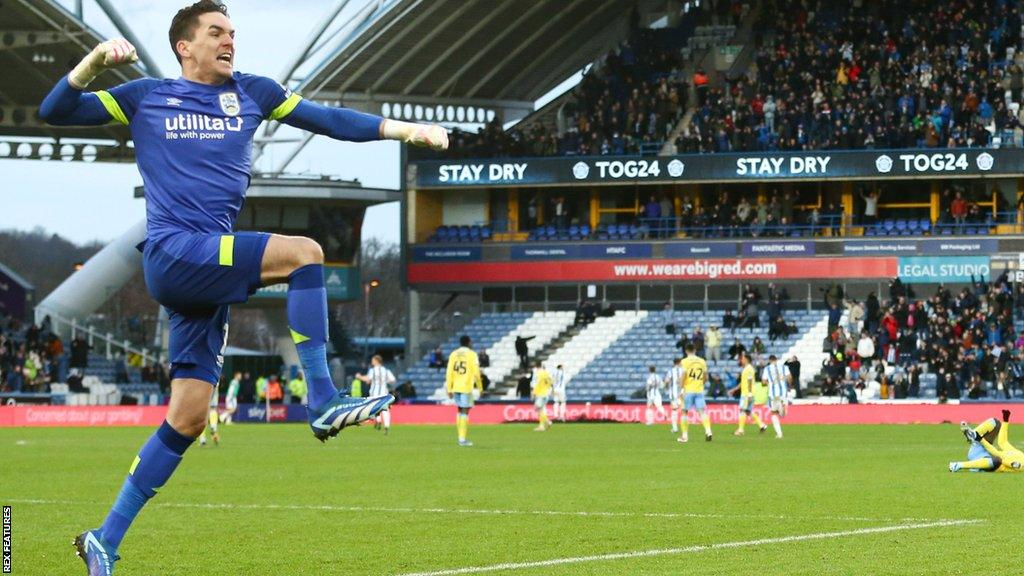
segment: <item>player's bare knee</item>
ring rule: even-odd
[[[168,422],[174,430],[183,435],[191,438],[195,438],[201,435],[207,423],[207,416],[205,410],[201,413],[168,415]]]
[[[294,254],[296,268],[312,264],[322,264],[324,261],[324,254],[322,248],[319,243],[309,238],[303,237],[299,237],[294,240],[295,247]]]

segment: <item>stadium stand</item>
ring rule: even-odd
[[[725,311],[621,311],[597,318],[550,353],[544,364],[550,368],[562,364],[569,378],[568,395],[573,401],[600,401],[614,395],[619,401],[636,397],[644,383],[648,366],[654,364],[662,374],[681,353],[682,340],[693,340],[694,330],[718,326],[721,344],[718,359],[705,350],[712,379],[708,393],[722,398],[734,386],[739,369],[732,346],[737,343],[753,355],[757,366],[773,354],[785,362],[795,356],[801,364],[800,389],[807,395],[841,396],[845,402],[882,398],[971,399],[1024,398],[1024,286],[1013,288],[1005,275],[989,283],[981,279],[955,292],[939,284],[932,295],[922,297],[898,280],[890,281],[888,299],[878,299],[873,293],[864,301],[827,294],[827,301],[838,304],[834,310],[786,310],[781,314],[788,327],[785,334],[772,336],[767,305],[757,311],[759,326],[741,312],[736,325],[729,329]],[[565,333],[572,321],[572,312],[538,313],[484,314],[465,329],[492,357],[492,366],[486,370],[495,382],[512,373],[517,362],[513,349],[516,334],[538,335],[531,350],[540,350],[545,342]],[[441,370],[428,368],[426,359],[405,374],[422,390],[432,391],[436,400],[443,396]],[[457,345],[454,337],[444,348],[448,352]],[[512,389],[504,397],[516,397]]]
[[[597,400],[613,394],[619,399],[631,398],[642,389],[648,375],[647,366],[655,365],[662,376],[672,364],[672,359],[684,355],[677,345],[683,335],[692,336],[699,326],[704,332],[711,326],[721,325],[724,310],[703,312],[691,311],[642,314],[626,317],[636,322],[616,336],[610,329],[600,330],[606,334],[593,336],[593,341],[606,343],[597,353],[576,357],[577,351],[564,355],[566,367],[573,366],[577,368],[568,388],[569,399],[583,401]],[[725,396],[725,389],[734,387],[739,371],[738,361],[729,358],[728,348],[737,340],[750,350],[756,337],[764,344],[764,352],[756,357],[763,363],[771,353],[784,360],[794,355],[809,357],[810,352],[802,335],[826,334],[822,312],[806,312],[787,313],[787,320],[796,326],[799,333],[772,341],[768,336],[767,322],[762,322],[762,327],[720,329],[722,341],[720,360],[707,360],[711,379],[720,378],[724,388],[716,391],[714,387],[709,387],[714,396]],[[667,333],[665,327],[670,324],[676,327],[676,334]],[[801,380],[806,382],[812,376],[801,374]],[[818,339],[816,346],[820,353],[822,340]],[[629,323],[623,320],[615,328]]]
[[[629,312],[620,311],[611,316],[602,316],[597,318],[548,359],[547,363],[551,368],[562,364],[567,378],[572,383],[577,374],[584,370],[633,328],[649,316],[647,311]],[[576,387],[570,384],[566,395],[573,395]],[[635,357],[638,351],[634,349],[632,353]],[[591,396],[586,399],[600,399]]]
[[[459,334],[468,334],[472,339],[476,350],[491,350],[499,340],[517,331],[534,314],[526,312],[514,312],[510,313],[485,313],[474,319],[464,326],[458,335],[454,335],[440,347],[445,358],[458,347]],[[418,362],[412,366],[400,377],[398,381],[411,381],[422,398],[443,394],[444,376],[444,368],[430,367],[430,354],[427,354]]]
[[[1020,51],[1021,14],[1018,3],[1003,0],[908,2],[899,0],[815,2],[769,0],[756,27],[757,56],[748,73],[730,84],[711,88],[705,101],[699,102],[691,123],[676,142],[678,152],[884,148],[952,148],[995,145],[1020,145],[1020,105],[1024,56]]]
[[[561,105],[556,123],[542,114],[537,118],[528,118],[513,130],[505,131],[496,119],[474,134],[456,130],[452,134],[452,147],[447,156],[468,158],[519,156],[657,154],[689,106],[690,88],[684,71],[710,50],[732,37],[737,29],[735,25],[699,25],[704,17],[702,11],[693,11],[682,18],[679,25],[673,28],[641,29],[634,24],[630,39],[598,61]]]
[[[862,321],[839,321],[822,347],[829,349],[820,379],[821,393],[825,395],[841,395],[851,400],[882,398],[894,399],[920,397],[942,401],[958,399],[1007,399],[1024,397],[1024,369],[1021,364],[1024,340],[1021,336],[1024,291],[1012,288],[1005,274],[991,282],[978,278],[970,285],[954,291],[940,284],[930,296],[918,296],[912,288],[895,279],[889,284],[889,299],[881,301],[873,294],[863,303],[848,301],[849,309],[860,308],[865,314]]]
[[[573,323],[575,312],[537,312],[486,350],[490,357],[490,367],[484,368],[484,372],[492,382],[497,383],[501,382],[519,366],[519,359],[515,351],[515,343],[517,335],[530,339],[527,344],[531,352],[542,349],[550,342],[569,328]]]

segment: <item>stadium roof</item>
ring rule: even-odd
[[[298,91],[311,98],[342,101],[350,107],[364,101],[366,108],[381,114],[380,104],[402,104],[482,106],[502,114],[507,121],[509,112],[530,113],[536,100],[622,40],[628,31],[629,15],[635,6],[646,16],[664,10],[667,4],[664,0],[383,0],[375,13],[367,19],[296,87]],[[434,120],[457,121],[444,117]]]
[[[96,145],[96,160],[129,161],[134,158],[133,152],[126,144],[130,137],[127,128],[113,124],[99,127],[54,127],[46,125],[37,118],[38,107],[53,85],[79,61],[81,57],[101,41],[102,37],[80,19],[53,0],[5,0],[0,3],[0,134],[8,145],[0,147],[3,153],[36,158],[49,155],[61,157],[61,145],[69,145],[64,139],[91,139],[108,141],[107,145]],[[142,66],[134,65],[113,70],[99,77],[89,89],[102,89],[146,75]],[[74,146],[74,160],[90,154],[81,142]],[[51,141],[60,141],[58,146]]]

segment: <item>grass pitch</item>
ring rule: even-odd
[[[938,574],[1021,573],[1020,552],[1024,547],[1024,474],[949,474],[946,462],[965,457],[966,445],[955,426],[788,426],[782,442],[748,429],[748,437],[734,438],[731,427],[716,426],[714,442],[704,443],[699,427],[691,427],[691,443],[679,446],[666,426],[557,424],[549,433],[533,433],[528,425],[475,426],[469,429],[475,448],[456,447],[454,426],[396,427],[388,437],[369,428],[350,429],[322,446],[303,425],[237,425],[223,428],[222,446],[192,447],[174,477],[143,512],[121,546],[117,575],[517,574],[699,574],[703,575],[796,574]],[[80,575],[86,572],[69,544],[78,531],[100,525],[138,448],[153,431],[146,428],[0,429],[0,504],[13,506],[13,575]],[[1011,441],[1024,442],[1023,426],[1011,430]]]

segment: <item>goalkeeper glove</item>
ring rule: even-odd
[[[98,44],[70,73],[68,77],[71,86],[78,89],[84,89],[104,70],[118,66],[132,63],[138,60],[135,47],[125,39],[113,39]]]
[[[399,140],[417,146],[428,147],[435,150],[446,150],[448,146],[448,133],[443,127],[435,125],[412,123],[388,119],[382,122],[381,133],[384,139]]]

